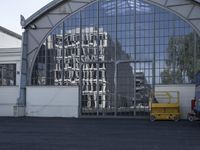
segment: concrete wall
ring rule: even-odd
[[[1,87],[0,85],[0,116],[14,116],[14,108],[13,108],[17,101],[18,96],[19,94],[19,88],[16,86],[9,86]]]
[[[28,87],[27,88],[27,100],[26,115],[28,116],[47,117],[78,117],[78,87],[38,87],[30,86]]]
[[[194,98],[195,94],[195,85],[191,84],[187,85],[159,85],[155,87],[155,90],[158,91],[179,91],[180,93],[180,104],[181,118],[186,119],[187,117],[187,113],[191,111],[191,99]]]
[[[29,86],[31,87],[27,87],[27,103],[26,114],[27,116],[48,117],[78,117],[78,87],[35,87]],[[186,119],[188,111],[189,112],[190,112],[191,100],[194,96],[195,92],[195,85],[159,85],[161,86],[156,86],[156,91],[179,91],[180,93],[180,100],[181,118]],[[16,86],[9,87],[11,86],[3,87],[0,87],[0,116],[13,116],[14,112],[13,108],[17,101],[17,100],[19,93],[19,88]]]

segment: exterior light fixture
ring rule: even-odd
[[[37,27],[35,24],[32,24],[31,23],[30,28],[34,30],[38,28]]]

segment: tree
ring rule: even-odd
[[[168,57],[166,61],[166,64],[167,68],[162,72],[161,73],[161,77],[162,81],[164,84],[175,83],[179,83],[190,82],[194,81],[195,74],[195,70],[198,70],[199,67],[198,66],[194,67],[195,66],[194,63],[194,56],[195,42],[196,42],[195,38],[195,34],[196,33],[192,32],[182,37],[172,37],[169,39],[167,51],[168,53]]]

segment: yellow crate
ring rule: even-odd
[[[151,121],[160,120],[171,120],[178,121],[180,117],[180,113],[179,98],[179,92],[177,91],[163,91],[161,92],[156,92],[155,95],[158,100],[158,103],[152,102],[150,102],[150,119]],[[163,99],[167,102],[165,102],[159,103],[159,100]]]

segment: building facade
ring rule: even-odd
[[[78,2],[74,0],[55,0],[46,6],[26,20],[22,16],[21,23],[25,30],[23,44],[22,74],[21,78],[20,95],[18,102],[18,107],[24,107],[30,102],[26,92],[26,87],[30,88],[66,88],[66,92],[71,87],[76,87],[78,90],[78,99],[76,99],[78,106],[78,116],[142,116],[148,115],[148,100],[145,98],[150,96],[153,91],[163,89],[168,90],[172,87],[181,93],[182,102],[181,100],[182,109],[185,113],[189,110],[190,100],[193,96],[194,92],[195,73],[199,70],[200,56],[199,34],[200,28],[199,24],[200,20],[198,13],[200,10],[199,2],[195,1],[140,0],[85,0]],[[185,97],[184,91],[189,88],[191,93]],[[70,97],[66,97],[64,98],[67,102]],[[50,97],[46,102],[52,102]],[[46,109],[51,109],[45,106]]]
[[[13,116],[14,114],[13,108],[16,104],[17,103],[17,99],[19,96],[20,75],[21,67],[21,43],[22,37],[19,35],[5,28],[0,26],[0,116]]]

